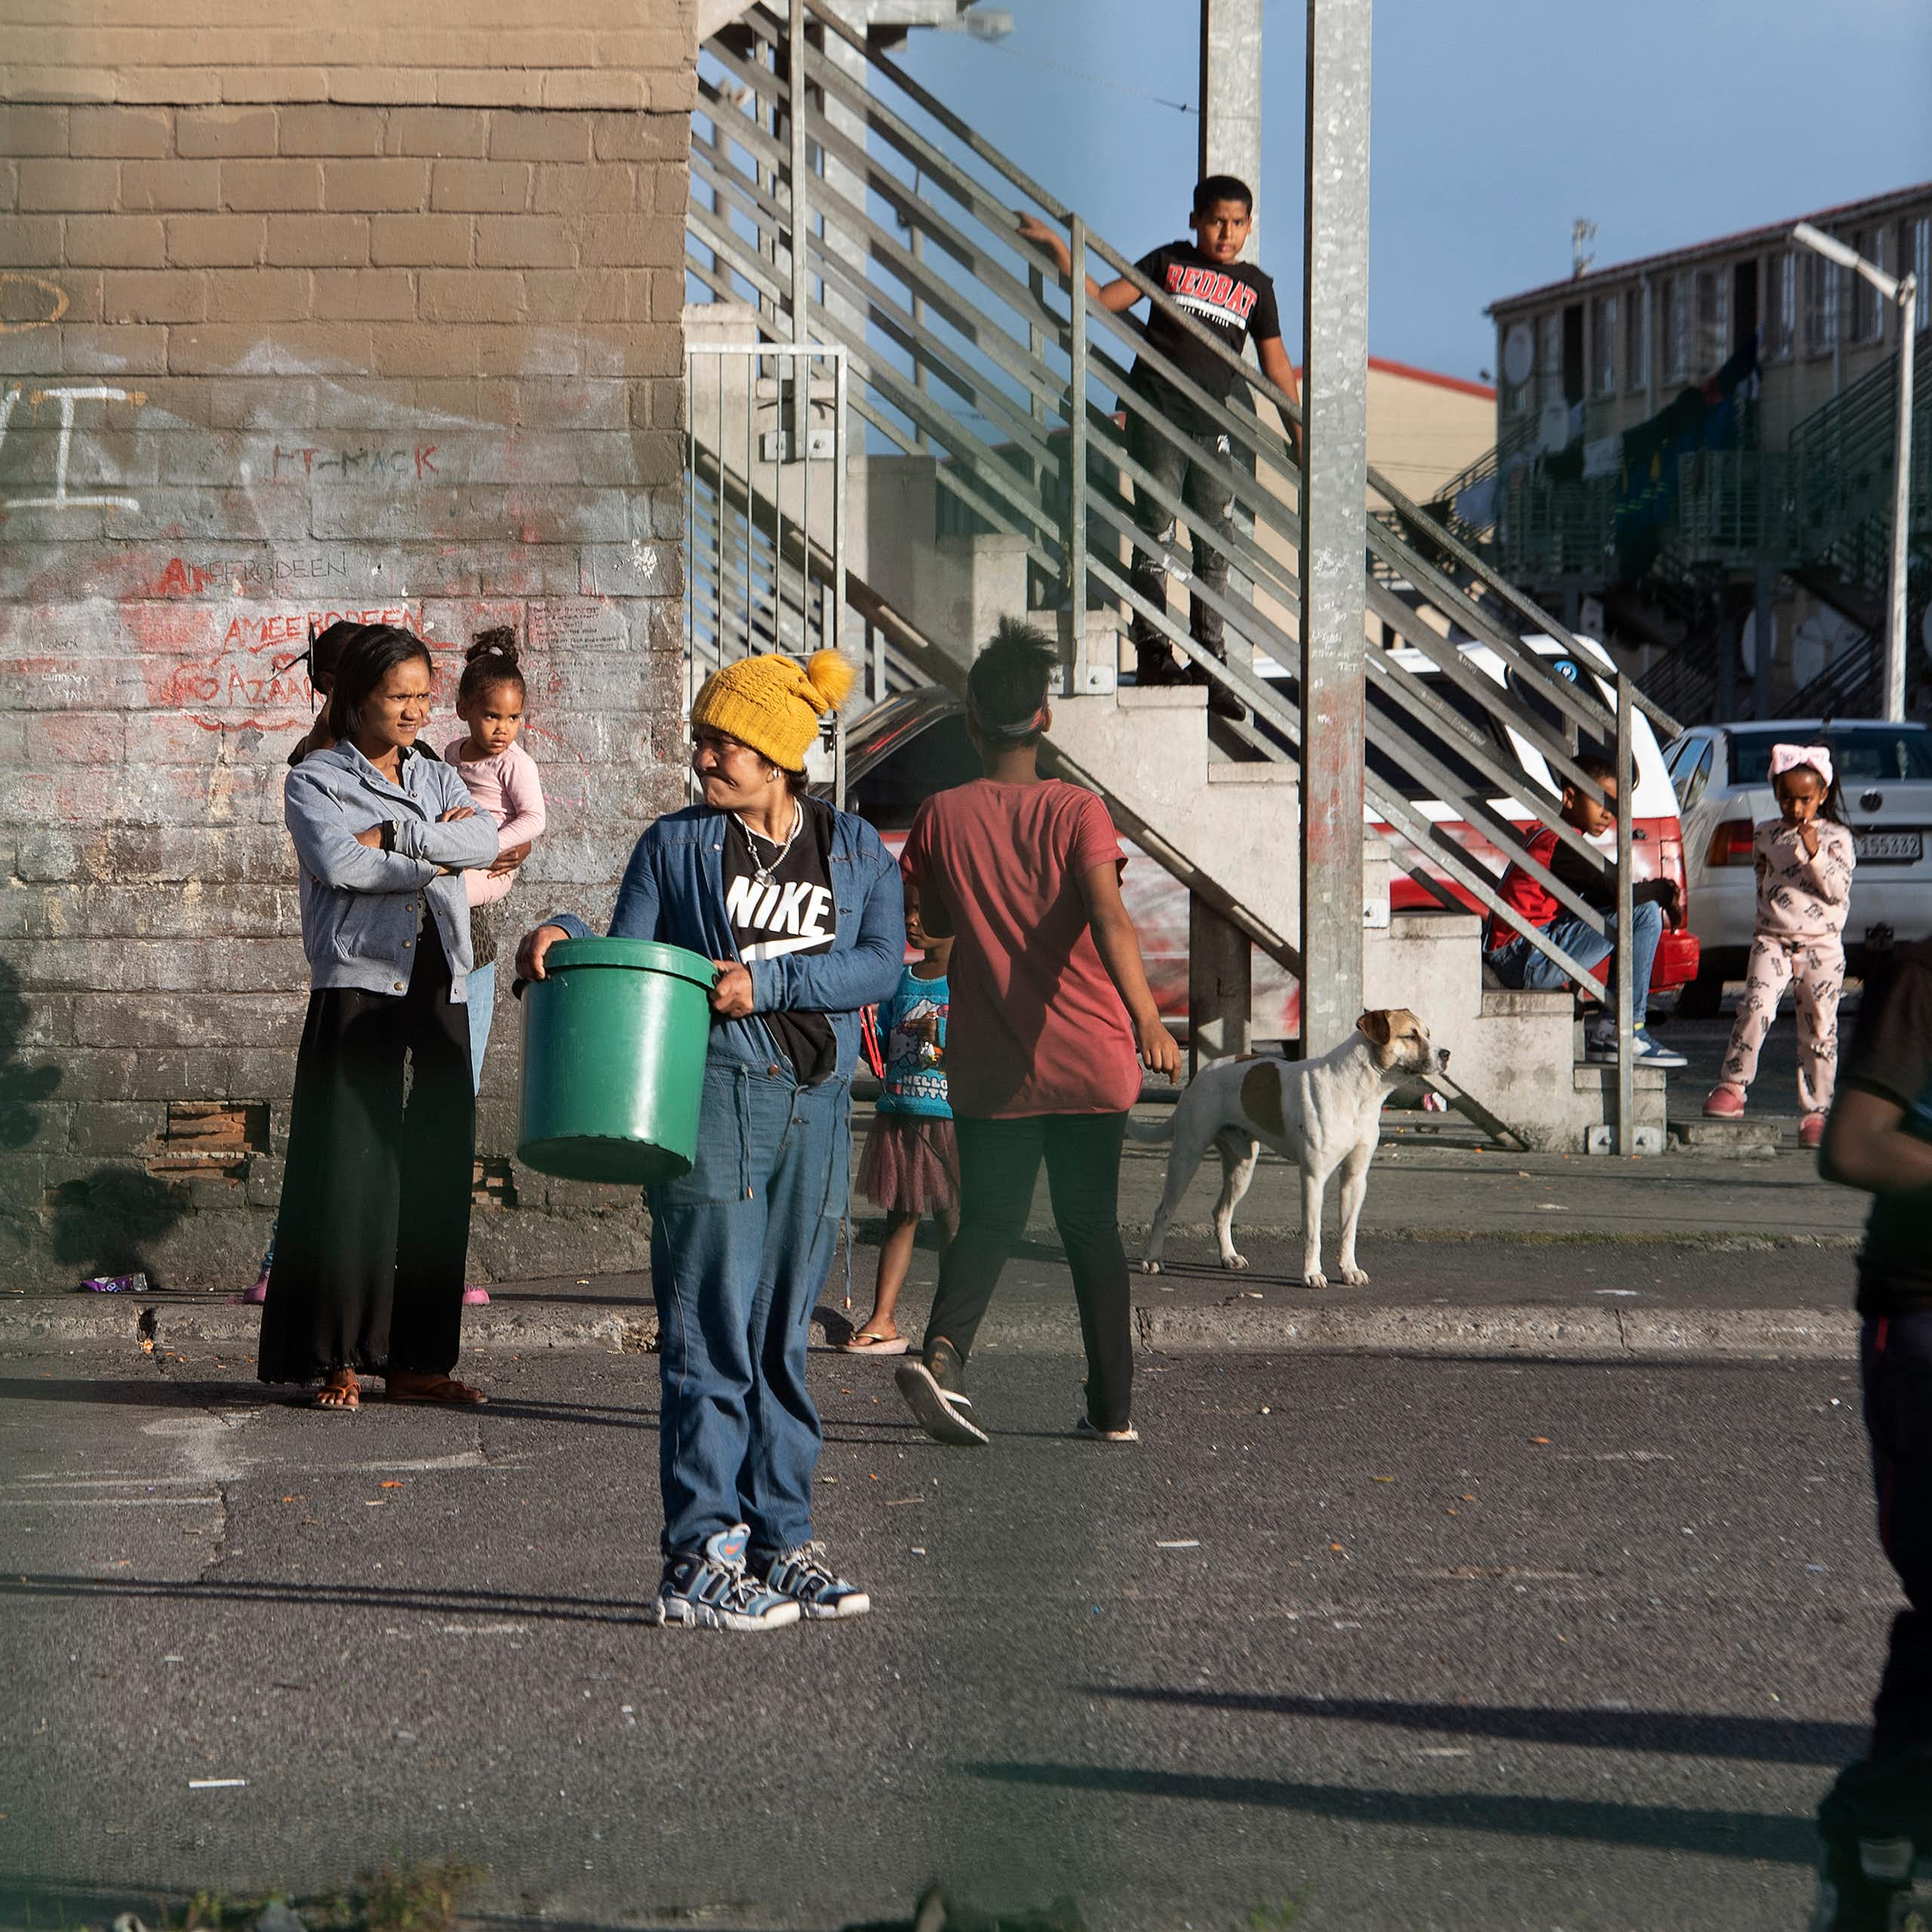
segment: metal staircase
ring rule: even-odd
[[[795,0],[792,17],[756,5],[705,45],[700,63],[687,227],[688,273],[771,345],[819,343],[842,350],[855,465],[864,463],[875,524],[905,489],[929,487],[953,508],[899,538],[897,549],[992,535],[1015,554],[1061,639],[1066,675],[1055,749],[1063,768],[1106,795],[1123,829],[1218,915],[1292,972],[1300,967],[1289,921],[1254,887],[1257,846],[1296,847],[1292,804],[1301,724],[1295,686],[1236,649],[1224,666],[1194,642],[1183,619],[1141,598],[1128,580],[1134,549],[1151,546],[1134,520],[1134,492],[1155,491],[1172,518],[1167,568],[1222,613],[1230,635],[1283,667],[1299,661],[1297,465],[1286,435],[1251,407],[1220,401],[1151,346],[1140,324],[1088,300],[1084,271],[1131,280],[1162,303],[1128,257],[997,152],[888,57],[814,0]],[[1630,707],[1641,706],[1667,731],[1673,721],[1615,673],[1572,682],[1522,641],[1540,632],[1593,665],[1593,655],[1447,528],[1371,470],[1381,513],[1364,520],[1367,614],[1420,658],[1363,645],[1370,688],[1367,806],[1398,866],[1460,933],[1480,911],[1514,925],[1580,983],[1587,971],[1497,899],[1495,868],[1414,801],[1414,780],[1494,853],[1518,854],[1527,820],[1601,869],[1604,856],[1560,820],[1558,798],[1495,751],[1503,728],[1540,752],[1556,780],[1591,784],[1575,763],[1580,746],[1621,750],[1626,817]],[[915,677],[959,688],[980,637],[915,617],[881,585],[904,574],[895,547],[873,542],[858,566],[834,557],[826,528],[784,504],[784,479],[760,480],[761,451],[800,457],[825,413],[813,383],[769,392],[760,429],[716,429],[691,410],[693,651],[702,660],[731,648],[724,626],[694,616],[739,586],[759,611],[748,645],[862,635],[875,697]],[[1223,597],[1190,580],[1189,540],[1203,522],[1132,459],[1121,427],[1137,355],[1204,413],[1226,439],[1216,478],[1235,505],[1230,583]],[[1203,694],[1117,689],[1121,641],[1137,612],[1248,715],[1204,731]],[[1152,809],[1150,773],[1183,764],[1190,797],[1243,793],[1239,811]],[[1016,206],[1037,212],[1068,236],[1072,276],[1018,235]],[[1507,669],[1507,689],[1472,666],[1457,639],[1485,645]],[[1601,931],[1604,921],[1567,886],[1531,865],[1558,901]],[[1287,422],[1300,412],[1251,367],[1246,380]],[[1180,326],[1225,361],[1228,352],[1178,310]],[[1156,433],[1178,444],[1185,433],[1142,407]],[[1272,798],[1284,816],[1257,822]]]
[[[1877,709],[1881,679],[1894,485],[1894,466],[1897,421],[1897,371],[1889,362],[1878,366],[1798,425],[1790,435],[1786,547],[1798,566],[1790,573],[1821,601],[1861,626],[1863,636],[1780,707],[1779,715],[1793,717],[1852,715]],[[1915,638],[1932,590],[1932,411],[1915,411],[1909,466],[1907,635]],[[1921,396],[1932,382],[1932,332],[1920,332],[1914,350],[1913,381]],[[1922,654],[1907,650],[1907,709],[1924,673]]]
[[[1897,371],[1889,358],[1795,426],[1783,451],[1758,448],[1749,405],[1740,448],[1692,451],[1678,458],[1673,509],[1642,587],[1654,613],[1627,611],[1628,629],[1671,651],[1644,681],[1653,698],[1681,717],[1703,718],[1718,691],[1715,628],[1706,613],[1687,624],[1681,641],[1653,620],[1694,616],[1697,604],[1746,583],[1761,561],[1860,627],[1864,635],[1777,709],[1779,716],[1810,716],[1875,707],[1881,675],[1893,497]],[[1484,454],[1441,491],[1432,509],[1498,566],[1535,582],[1608,580],[1618,492],[1614,478],[1556,481],[1537,475],[1526,441],[1533,419],[1525,419],[1505,445]],[[1910,460],[1909,530],[1911,635],[1932,591],[1932,409],[1915,413]],[[1915,351],[1915,384],[1921,395],[1932,392],[1932,333],[1920,332]],[[1457,516],[1454,506],[1491,478],[1495,487],[1475,497],[1491,514],[1486,523]],[[1912,652],[1908,677],[1919,682],[1924,660]]]

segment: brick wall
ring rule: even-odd
[[[445,29],[422,0],[348,0],[304,27],[254,0],[157,0],[139,27],[49,24],[54,5],[0,0],[0,1271],[17,1287],[137,1265],[167,1285],[231,1284],[251,1276],[275,1199],[306,978],[281,792],[285,752],[312,711],[299,655],[310,622],[345,614],[408,623],[435,645],[443,689],[472,629],[508,620],[529,641],[528,745],[543,768],[552,828],[508,904],[513,916],[565,903],[601,915],[639,823],[678,800],[682,234],[695,47],[690,0],[558,0],[546,9],[466,7]],[[479,1133],[488,1204],[475,1217],[478,1273],[613,1264],[635,1254],[636,1208],[509,1168],[516,1020],[504,990]]]

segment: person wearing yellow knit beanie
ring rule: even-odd
[[[897,989],[905,949],[903,895],[896,864],[869,824],[810,795],[803,769],[813,737],[852,688],[853,668],[834,651],[819,651],[804,663],[776,653],[736,660],[708,678],[692,706],[692,764],[704,801],[659,818],[639,838],[620,887],[610,934],[672,943],[712,960],[717,969],[694,1164],[689,1175],[649,1189],[652,1288],[659,1315],[663,1577],[653,1610],[660,1625],[746,1631],[863,1614],[870,1598],[829,1568],[812,1531],[812,1489],[822,1435],[805,1378],[811,1313],[829,1272],[849,1183],[851,1083],[859,1050],[861,1012]],[[575,915],[558,912],[525,937],[518,954],[519,977],[540,980],[550,945],[590,932]]]
[[[752,656],[728,664],[707,678],[691,708],[693,736],[707,731],[733,738],[789,774],[801,773],[822,718],[839,708],[853,685],[855,674],[851,663],[834,651],[820,651],[804,665],[780,653]]]

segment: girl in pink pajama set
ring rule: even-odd
[[[1826,746],[1780,744],[1773,747],[1769,771],[1781,815],[1756,826],[1754,842],[1758,910],[1746,982],[1718,1084],[1704,1103],[1704,1114],[1714,1118],[1738,1118],[1787,981],[1793,982],[1799,1039],[1800,1140],[1807,1149],[1819,1146],[1832,1097],[1837,1056],[1836,1016],[1845,971],[1842,937],[1855,860],[1853,835],[1843,821],[1830,753]]]

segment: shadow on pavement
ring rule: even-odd
[[[1816,1841],[1808,1817],[1768,1813],[1692,1810],[1529,1795],[1400,1792],[1213,1774],[1069,1764],[968,1762],[955,1767],[967,1774],[1009,1785],[1057,1788],[1125,1796],[1189,1799],[1278,1809],[1374,1826],[1490,1832],[1512,1835],[1552,1837],[1783,1864],[1809,1864],[1816,1857]]]
[[[1447,1705],[1345,1698],[1327,1699],[1149,1687],[1090,1684],[1081,1688],[1094,1697],[1204,1709],[1386,1726],[1406,1730],[1516,1741],[1835,1767],[1863,1755],[1868,1738],[1865,1727],[1838,1723],[1690,1712]]]
[[[273,1604],[463,1616],[487,1614],[508,1619],[652,1627],[635,1599],[577,1599],[557,1595],[457,1589],[419,1589],[358,1584],[225,1579],[188,1581],[161,1581],[29,1573],[0,1579],[0,1597],[232,1603],[251,1606]]]

